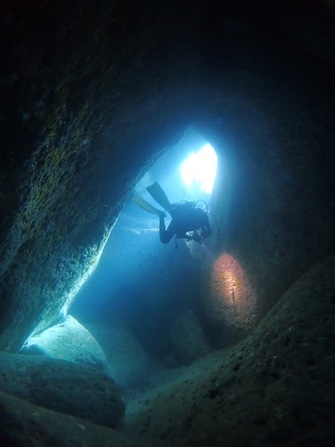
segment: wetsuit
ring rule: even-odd
[[[195,232],[201,228],[201,238],[198,234],[198,240],[199,242],[210,235],[211,231],[207,214],[202,209],[194,207],[193,201],[172,205],[170,212],[172,220],[167,229],[166,229],[164,220],[165,214],[163,213],[159,216],[160,222],[159,229],[160,239],[162,243],[167,244],[175,234],[177,238],[185,238],[189,240],[193,239],[195,237],[185,234],[191,231]]]

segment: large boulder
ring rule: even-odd
[[[220,351],[198,360],[184,370],[184,376],[156,390],[148,404],[143,400],[142,412],[130,407],[126,429],[145,440],[155,440],[155,447],[192,447],[196,446],[227,447],[298,447],[331,446],[335,444],[335,381],[334,376],[335,358],[334,354],[335,328],[334,324],[335,302],[335,255],[311,269],[289,289],[252,334],[229,351]]]
[[[27,339],[20,351],[27,354],[43,354],[51,358],[60,359],[90,365],[102,370],[107,371],[108,369],[106,357],[103,350],[90,332],[74,318],[71,315],[67,315],[62,322],[49,328],[37,335]]]
[[[170,327],[170,338],[181,362],[185,364],[191,363],[193,361],[197,358],[207,354],[212,350],[207,340],[204,332],[194,311],[190,309],[187,309],[176,318],[172,323]]]
[[[53,447],[67,446],[76,447],[112,447],[135,447],[135,443],[131,442],[121,434],[115,430],[105,427],[96,425],[79,418],[63,414],[37,406],[17,397],[12,396],[0,391],[0,418],[1,422],[0,439],[0,445],[7,447]]]
[[[102,346],[106,355],[108,363],[108,373],[116,382],[121,389],[123,394],[128,397],[132,392],[133,389],[137,389],[143,387],[153,373],[159,369],[158,364],[151,358],[147,354],[127,325],[120,321],[113,320],[109,325],[104,324],[98,325],[93,324],[89,326],[90,330]]]
[[[125,410],[125,405],[122,400],[119,390],[112,378],[91,367],[61,360],[49,359],[40,355],[36,356],[15,354],[0,352],[0,389],[5,392],[21,398],[40,406],[87,420],[99,424],[114,428],[122,418]]]

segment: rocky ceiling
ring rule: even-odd
[[[190,127],[214,146],[219,158],[219,171],[213,198],[217,227],[209,243],[224,270],[239,265],[248,279],[248,287],[257,298],[257,323],[295,281],[309,269],[334,252],[335,204],[334,197],[335,133],[334,129],[335,7],[333,0],[307,1],[187,0],[145,1],[131,0],[15,1],[3,0],[1,17],[1,78],[0,253],[0,350],[16,353],[28,336],[57,322],[80,282],[95,264],[124,202],[130,195],[134,185],[161,154],[169,150]],[[208,296],[210,276],[213,266],[208,264],[202,270],[202,295]],[[212,323],[220,333],[220,322],[214,317]],[[267,321],[275,325],[275,310]],[[219,395],[214,384],[211,399]],[[288,295],[294,303],[294,290]],[[234,445],[247,445],[238,439]],[[258,332],[262,336],[265,323]],[[311,308],[310,316],[318,314]]]
[[[1,164],[1,348],[15,351],[34,328],[47,326],[57,317],[73,286],[93,262],[122,205],[134,184],[156,158],[178,140],[190,124],[217,148],[220,160],[228,165],[229,177],[218,179],[216,209],[223,231],[215,240],[215,245],[235,251],[248,270],[266,311],[293,280],[308,267],[334,249],[333,228],[334,205],[332,193],[334,134],[333,128],[334,10],[332,2],[279,2],[270,7],[267,2],[172,1],[156,2],[81,1],[75,2],[4,2],[1,26],[2,63]]]

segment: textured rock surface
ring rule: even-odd
[[[67,315],[62,323],[51,327],[36,336],[30,337],[21,348],[20,352],[26,354],[42,354],[48,357],[58,359],[89,365],[107,372],[108,369],[106,357],[101,347],[87,329],[79,323],[76,319],[69,315]]]
[[[329,2],[311,1],[301,6],[300,1],[272,3],[262,0],[255,4],[245,1],[166,0],[163,5],[151,0],[122,2],[68,1],[28,3],[5,1],[2,11],[1,44],[2,67],[0,132],[2,136],[0,202],[1,211],[0,236],[0,301],[0,349],[16,351],[35,328],[43,329],[58,321],[60,310],[69,299],[78,281],[97,258],[104,237],[112,225],[125,199],[140,176],[159,154],[175,143],[190,123],[217,149],[222,170],[217,185],[215,216],[221,232],[212,239],[217,250],[227,249],[242,262],[258,293],[261,314],[271,307],[293,281],[316,261],[334,251],[333,162],[334,145],[333,122],[334,104],[333,59],[334,11]]]
[[[93,1],[69,3],[63,0],[54,4],[50,2],[28,6],[19,1],[7,2],[3,10],[2,46],[2,96],[6,114],[1,116],[0,124],[3,135],[1,174],[1,254],[1,301],[3,305],[0,320],[0,348],[16,350],[38,324],[40,330],[50,326],[59,315],[59,311],[67,301],[73,287],[96,259],[102,241],[139,176],[158,154],[166,148],[195,117],[194,84],[197,73],[197,58],[192,50],[188,58],[189,40],[183,36],[189,33],[186,19],[190,19],[189,0],[182,5],[172,0],[162,5],[150,0],[145,7],[133,0],[129,3],[102,1],[98,5]],[[192,99],[192,110],[184,114],[184,108]],[[195,19],[200,13],[194,8]],[[185,86],[187,79],[192,85]]]
[[[229,351],[216,352],[198,361],[186,369],[177,380],[165,385],[151,394],[150,402],[143,403],[142,411],[132,413],[132,408],[128,409],[127,429],[155,446],[223,446],[233,447],[264,446],[331,446],[335,441],[335,380],[333,372],[335,361],[334,349],[335,337],[334,319],[335,309],[335,257],[324,261],[308,272],[288,290],[251,336]]]
[[[206,339],[204,332],[198,321],[196,314],[191,310],[187,310],[180,314],[177,319],[174,320],[170,327],[170,337],[175,348],[182,363],[186,364],[190,363],[197,358],[207,354],[211,351],[210,345]]]
[[[152,358],[148,356],[133,334],[126,325],[121,322],[113,321],[108,326],[104,325],[96,325],[89,328],[104,349],[107,358],[109,375],[113,378],[121,389],[123,393],[128,393],[129,390],[142,384],[158,369],[158,366]]]
[[[48,447],[63,447],[67,446],[80,447],[86,446],[89,447],[137,447],[139,445],[128,440],[117,431],[90,423],[85,420],[59,413],[37,406],[19,398],[11,396],[1,391],[0,392],[0,418],[1,422],[0,437],[0,444],[4,447]]]
[[[216,148],[219,159],[219,172],[213,199],[214,230],[208,250],[211,259],[203,270],[203,301],[209,297],[213,263],[225,252],[239,263],[257,299],[257,314],[235,313],[236,306],[222,306],[222,311],[255,325],[305,271],[335,251],[334,154],[334,112],[335,108],[334,59],[335,8],[331,0],[256,1],[244,0],[127,0],[67,0],[35,2],[3,0],[0,19],[1,73],[0,92],[2,108],[0,115],[0,350],[16,352],[33,330],[40,331],[58,322],[86,273],[92,269],[123,204],[135,184],[160,155],[176,143],[189,125]],[[326,444],[334,441],[331,425],[334,410],[326,399],[333,396],[329,375],[334,369],[331,347],[334,337],[329,322],[328,300],[318,302],[310,296],[302,312],[298,289],[292,289],[251,337],[234,350],[235,356],[217,360],[215,367],[205,363],[202,371],[194,368],[192,381],[168,386],[141,416],[134,427],[156,445],[183,441],[184,445],[228,443],[245,446],[249,441],[261,444]],[[147,295],[149,303],[177,319],[181,307],[166,306],[167,293]],[[183,286],[172,281],[164,267],[154,269],[157,288],[172,291]],[[33,380],[38,396],[53,387],[39,367]],[[220,347],[225,328],[213,330],[212,320],[204,326]],[[91,402],[104,397],[101,389],[95,387]],[[13,377],[20,377],[20,365],[13,365]],[[166,322],[160,334],[167,334],[171,320]],[[329,296],[318,285],[314,292]],[[282,326],[272,334],[270,325]],[[235,297],[230,288],[227,297]]]
[[[0,357],[0,387],[5,392],[27,400],[32,403],[60,412],[82,418],[92,422],[114,428],[124,415],[125,406],[121,399],[120,393],[114,381],[109,377],[90,367],[59,360],[48,359],[42,356],[18,355],[1,352]]]

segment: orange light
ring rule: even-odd
[[[225,325],[234,327],[243,331],[248,331],[254,326],[256,318],[256,296],[252,288],[245,272],[239,263],[232,255],[225,253],[218,258],[214,264],[211,275],[211,288],[209,308],[210,312],[215,319],[223,320]]]

